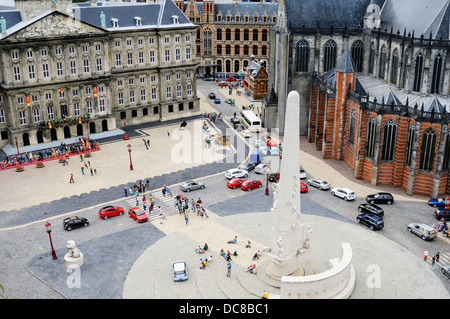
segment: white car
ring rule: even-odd
[[[271,155],[279,155],[279,152],[278,147],[271,146],[269,149],[270,156]]]
[[[326,181],[320,178],[316,179],[312,178],[314,179],[308,179],[307,182],[308,185],[318,188],[322,190],[327,190],[330,188],[330,184]]]
[[[248,171],[240,169],[230,169],[225,173],[225,177],[228,179],[237,178],[244,178],[248,177]]]
[[[306,173],[301,167],[299,173],[300,179],[306,179],[307,177]]]
[[[265,170],[267,167],[270,168],[270,165],[268,164],[258,164],[255,168],[255,173],[259,174],[263,174]]]
[[[172,266],[173,270],[173,280],[176,281],[183,281],[188,279],[187,266],[187,265],[186,261],[180,260],[181,261],[177,261],[173,262]]]
[[[241,133],[242,134],[244,138],[250,138],[252,136],[250,131],[248,130],[242,130]]]
[[[331,191],[331,195],[339,197],[344,199],[345,201],[354,200],[356,197],[355,193],[350,189],[346,188],[341,188],[337,187],[339,188],[333,188]]]

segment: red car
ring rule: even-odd
[[[226,81],[231,82],[235,82],[236,80],[236,78],[232,77],[230,77],[226,79]]]
[[[137,207],[134,207],[130,209],[128,213],[130,218],[134,219],[136,222],[140,223],[147,222],[148,220],[148,218],[146,214],[141,208]]]
[[[262,187],[262,182],[258,180],[249,179],[245,181],[240,185],[241,189],[248,191],[255,188]]]
[[[105,219],[109,219],[107,218],[111,217],[124,214],[124,210],[122,207],[116,206],[106,206],[102,208],[101,208],[98,213],[100,218]]]
[[[307,187],[306,183],[302,182],[300,182],[300,192],[303,193],[308,192],[308,187]]]
[[[278,143],[274,140],[270,138],[267,138],[267,146],[278,146]]]
[[[227,186],[232,189],[240,187],[243,182],[247,180],[248,179],[238,178],[233,178],[227,182]]]

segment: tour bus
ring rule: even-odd
[[[253,132],[257,132],[261,131],[261,121],[252,111],[248,110],[243,110],[242,113],[242,121],[249,131]]]

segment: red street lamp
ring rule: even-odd
[[[129,143],[127,146],[129,154],[130,162],[130,170],[133,170],[133,168],[131,156],[131,146]]]
[[[123,140],[129,140],[129,136],[127,135],[126,128],[126,119],[125,117],[123,118],[124,122],[124,130],[125,132],[123,136]]]
[[[57,259],[57,257],[52,243],[51,234],[51,225],[48,221],[47,223],[46,221],[45,226],[47,230],[48,235],[49,234],[50,243],[52,251],[52,258],[53,260]]]
[[[446,226],[446,222],[447,210],[450,209],[450,197],[445,197],[444,201],[445,203],[445,209],[444,220],[443,225],[445,229]]]
[[[16,137],[14,137],[17,150],[18,154],[18,157],[20,157],[20,154],[18,144],[18,138]]]
[[[266,170],[266,184],[265,195],[269,195],[269,191],[268,184],[269,178],[270,166],[267,166],[265,170]]]

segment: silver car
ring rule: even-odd
[[[330,184],[326,181],[320,178],[316,179],[312,178],[314,179],[308,179],[307,182],[308,185],[318,188],[322,190],[327,190],[330,188]]]
[[[266,169],[266,168],[270,168],[270,165],[269,164],[265,164],[261,163],[256,166],[254,171],[256,172],[254,173],[260,174],[264,174]]]
[[[441,268],[441,272],[449,278],[450,278],[450,264],[448,264],[446,265]]]
[[[432,227],[428,225],[424,224],[414,223],[410,223],[407,227],[409,231],[417,235],[423,239],[424,240],[431,240],[435,238],[436,236],[436,230]]]
[[[205,184],[202,182],[188,181],[180,185],[180,189],[183,191],[188,192],[192,190],[203,189],[205,188]]]

